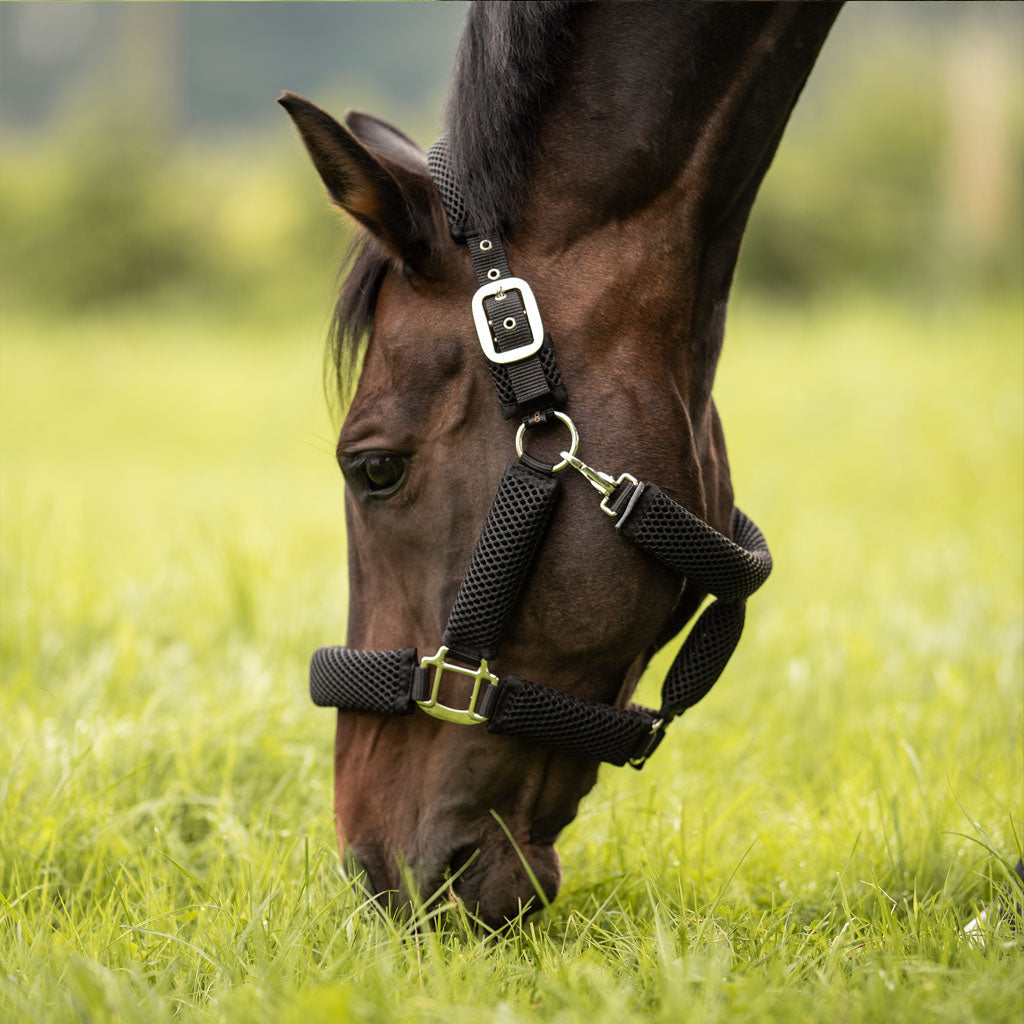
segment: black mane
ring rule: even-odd
[[[460,183],[471,222],[481,228],[495,228],[506,235],[511,231],[537,146],[544,104],[554,86],[557,69],[562,66],[569,52],[578,4],[569,0],[552,0],[548,2],[476,3],[469,12],[456,57],[452,87],[445,116],[452,170]]]
[[[521,0],[515,3],[480,3],[471,5],[457,51],[453,79],[445,114],[451,165],[461,185],[471,223],[511,232],[537,147],[543,106],[555,82],[555,71],[563,62],[572,39],[578,0]],[[390,261],[370,237],[357,241],[351,255],[351,265],[337,301],[330,334],[329,355],[339,391],[351,383],[351,371],[362,341],[371,330],[378,291]]]

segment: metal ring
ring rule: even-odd
[[[515,318],[511,317],[504,318],[503,325],[506,330],[513,330],[516,326],[516,322]]]
[[[482,251],[490,251],[493,247],[493,243],[488,239],[483,239],[479,244],[479,249]]]
[[[500,277],[501,271],[497,268],[491,268],[487,274],[488,279],[492,280],[496,280]]]
[[[578,449],[579,439],[577,428],[569,416],[559,411],[554,411],[554,416],[564,424],[570,430],[570,439],[569,454],[575,456]],[[523,441],[527,427],[526,421],[519,425],[515,438],[515,448],[517,456],[522,459],[524,455]],[[549,472],[554,473],[560,472],[569,465],[568,459],[563,459],[547,468]]]

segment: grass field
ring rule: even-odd
[[[332,715],[307,704],[305,664],[313,646],[343,640],[345,609],[341,488],[319,378],[321,324],[220,325],[204,319],[130,317],[69,323],[7,319],[0,356],[0,672],[0,1020],[51,1021],[552,1021],[879,1020],[1020,1021],[1024,1010],[1024,940],[1003,927],[970,945],[960,929],[1005,881],[1022,839],[1024,379],[1019,308],[985,308],[934,316],[854,304],[838,310],[791,311],[739,306],[733,313],[717,390],[730,445],[738,499],[769,536],[777,571],[751,605],[745,639],[714,693],[677,724],[645,772],[608,769],[563,838],[564,889],[553,907],[498,938],[475,934],[457,912],[440,933],[383,920],[341,876],[330,818]]]

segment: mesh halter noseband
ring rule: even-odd
[[[466,208],[448,161],[446,139],[442,136],[428,153],[429,170],[443,200],[453,238],[468,245],[479,288],[472,301],[474,321],[505,418],[521,418],[516,444],[518,459],[509,461],[461,584],[437,653],[420,659],[416,650],[364,651],[335,646],[317,649],[310,665],[310,693],[316,705],[389,715],[410,715],[419,709],[444,721],[485,726],[490,733],[512,735],[585,758],[640,768],[658,746],[670,721],[701,699],[720,676],[741,635],[747,599],[771,573],[772,559],[760,530],[738,509],[733,508],[730,540],[656,488],[626,473],[616,478],[592,469],[576,457],[577,436],[574,425],[562,410],[568,399],[550,337],[543,330],[533,294],[526,282],[512,276],[498,232],[477,232],[469,223]],[[622,538],[659,560],[682,579],[716,597],[691,628],[663,683],[660,709],[656,711],[633,704],[625,708],[595,702],[512,675],[499,680],[487,667],[498,655],[504,632],[553,512],[561,485],[557,473],[571,465],[602,494],[601,506]],[[569,427],[573,443],[554,467],[524,453],[522,440],[527,428],[554,419]],[[452,673],[474,680],[465,708],[441,704],[441,678]]]

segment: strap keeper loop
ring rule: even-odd
[[[521,423],[526,430],[552,422],[555,418],[555,410],[552,405],[544,408],[535,410],[522,417]]]
[[[615,529],[620,532],[636,509],[639,499],[647,487],[647,483],[641,482],[634,485],[633,484],[621,489],[621,493],[616,496],[610,506],[612,513],[616,516]]]
[[[429,699],[431,687],[431,677],[430,670],[417,665],[412,672],[412,678],[410,690],[410,697],[415,702],[421,702]]]

